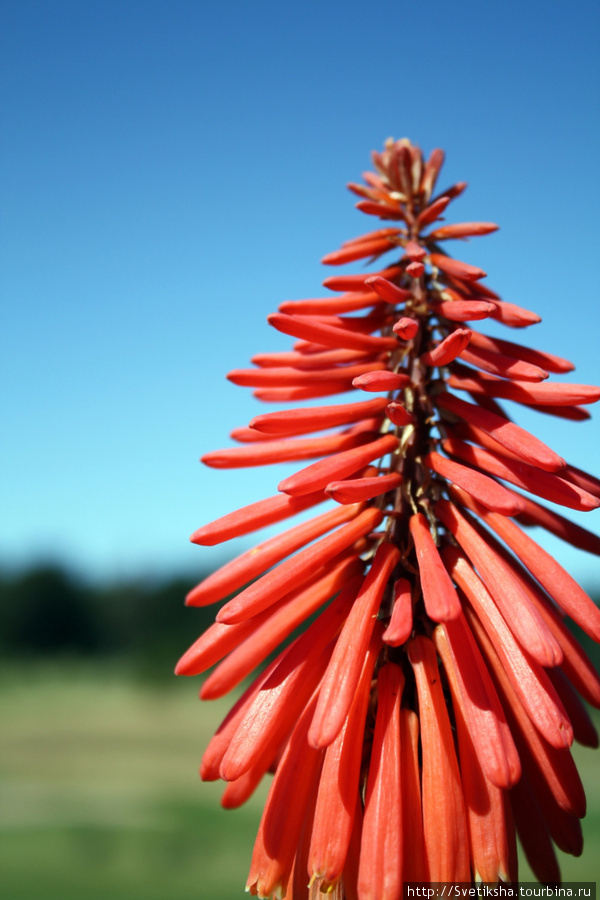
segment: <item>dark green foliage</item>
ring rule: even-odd
[[[187,609],[184,605],[184,598],[191,585],[190,580],[181,578],[155,583],[132,581],[103,586],[85,584],[57,565],[45,565],[15,576],[0,575],[0,592],[2,596],[2,615],[0,619],[0,647],[4,659],[25,659],[35,657],[84,656],[121,658],[132,668],[144,674],[151,673],[160,679],[171,674],[178,658],[214,618],[214,608]]]
[[[89,589],[77,583],[63,570],[56,566],[47,565],[33,570],[13,579],[3,578],[1,583],[3,615],[0,636],[4,651],[11,655],[47,655],[59,652],[86,653],[94,652],[98,649],[100,641],[99,627]]]

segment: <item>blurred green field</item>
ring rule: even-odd
[[[2,674],[3,739],[0,751],[0,829],[0,892],[4,900],[123,900],[193,900],[242,898],[262,801],[257,798],[235,813],[219,808],[220,784],[202,784],[196,774],[201,752],[231,703],[201,704],[196,699],[197,681],[181,680],[162,690],[116,674],[78,665],[72,668],[48,668]]]
[[[200,704],[196,699],[198,681],[181,679],[163,688],[136,680],[105,666],[65,665],[13,669],[0,673],[3,702],[3,739],[0,749],[0,889],[3,900],[203,900],[241,900],[265,791],[239,810],[227,813],[219,807],[220,784],[201,784],[196,773],[202,750],[230,705],[230,700]],[[587,847],[581,860],[563,857],[564,880],[595,881],[600,869],[600,758],[592,751],[576,750],[591,809],[584,823]]]

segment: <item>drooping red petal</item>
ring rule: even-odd
[[[344,586],[345,582],[361,572],[363,565],[356,553],[343,554],[325,570],[321,568],[303,587],[291,592],[275,604],[256,616],[235,625],[227,625],[217,622],[213,623],[188,650],[179,661],[175,670],[177,675],[196,675],[205,671],[261,629],[264,623],[270,622],[269,631],[276,631],[278,614],[282,612],[286,621],[292,621],[295,610],[304,608],[306,602],[315,602],[321,592],[324,600],[331,596]],[[262,658],[261,653],[262,648],[258,646],[254,652],[259,662]]]
[[[465,190],[469,183],[462,181],[464,182],[459,182],[446,189],[439,194],[438,197],[446,197],[450,200],[454,199],[461,194]]]
[[[475,883],[496,884],[499,879],[510,882],[517,881],[516,869],[513,863],[514,854],[511,845],[514,841],[514,828],[507,813],[504,791],[488,780],[475,749],[472,732],[468,729],[463,712],[460,706],[454,710],[458,737],[461,775],[466,807],[473,872]]]
[[[360,900],[371,900],[375,897],[385,900],[395,900],[400,897],[402,888],[403,853],[404,846],[401,817],[398,812],[402,809],[400,723],[400,710],[404,679],[400,666],[389,663],[382,667],[378,676],[378,704],[367,786],[358,878],[358,893]]]
[[[431,300],[431,306],[436,314],[454,322],[462,322],[485,319],[492,315],[496,307],[493,303],[486,301],[454,300]]]
[[[387,303],[397,305],[402,304],[412,296],[411,292],[405,289],[400,287],[381,275],[376,275],[366,279],[365,285],[372,289],[380,298]]]
[[[267,773],[272,770],[274,764],[272,747],[267,746],[257,761],[242,775],[236,780],[227,782],[221,797],[221,806],[225,809],[237,809],[246,802],[256,790]]]
[[[378,548],[372,564],[337,642],[320,690],[318,703],[309,737],[313,746],[326,747],[334,741],[343,725],[358,684],[363,660],[374,628],[376,615],[388,580],[399,558],[398,548],[385,541]]]
[[[436,199],[419,214],[417,221],[418,228],[421,229],[430,224],[441,216],[451,199],[449,196],[445,195]]]
[[[332,482],[326,486],[325,491],[331,498],[342,504],[351,504],[372,499],[396,488],[402,483],[402,476],[397,473],[392,474]]]
[[[308,858],[318,789],[318,777],[311,786],[310,792],[305,794],[304,803],[305,811],[304,820],[299,838],[292,872],[285,896],[291,899],[306,898],[309,880]],[[359,822],[362,815],[362,809],[360,809]],[[321,760],[324,755],[321,751]]]
[[[288,592],[306,581],[316,570],[352,545],[357,540],[370,532],[382,521],[383,515],[379,509],[367,508],[352,521],[321,540],[281,563],[274,569],[263,576],[222,607],[217,617],[217,621],[227,624],[235,624],[255,615],[274,603]]]
[[[362,574],[364,565],[354,554],[325,569],[320,570],[317,577],[306,585],[288,594],[265,614],[244,641],[239,643],[204,682],[200,693],[201,699],[216,699],[234,688],[260,664],[299,625],[304,622],[320,607],[356,576]],[[240,625],[220,626],[230,629],[242,628],[246,623]]]
[[[600,709],[600,676],[586,653],[565,623],[541,592],[531,590],[530,596],[538,611],[559,644],[563,654],[562,669],[584,699],[592,705]]]
[[[263,814],[254,850],[247,886],[251,894],[266,898],[275,892],[283,893],[291,873],[305,814],[304,800],[318,777],[322,763],[322,754],[307,745],[306,736],[314,705],[314,699],[306,708],[298,721],[276,773]]]
[[[361,580],[355,578],[297,640],[280,654],[269,676],[263,683],[242,718],[229,744],[221,762],[220,776],[226,780],[235,780],[251,767],[260,756],[267,744],[276,749],[283,738],[289,733],[320,681],[330,659],[334,640],[347,617]]]
[[[317,538],[351,520],[358,514],[362,507],[357,504],[343,508],[339,507],[299,525],[256,546],[212,573],[188,595],[187,606],[203,606],[220,600],[247,584],[260,574]]]
[[[390,321],[390,314],[386,308],[373,309],[368,315],[360,316],[322,315],[304,317],[316,320],[322,324],[345,329],[349,331],[364,334],[372,334],[374,331],[383,329]]]
[[[376,215],[383,219],[390,219],[405,220],[405,215],[403,211],[393,206],[389,203],[379,202],[366,200],[356,203],[356,208],[367,214]]]
[[[587,492],[568,482],[556,474],[544,471],[527,464],[515,461],[507,457],[473,446],[453,438],[442,442],[443,449],[448,453],[457,457],[474,466],[530,492],[570,508],[581,510],[591,510],[600,506],[600,501]]]
[[[510,327],[517,328],[522,328],[541,322],[541,317],[534,312],[523,308],[515,304],[494,298],[495,308],[491,316],[494,319]]]
[[[331,366],[349,363],[358,363],[378,359],[375,355],[363,351],[342,349],[324,349],[319,352],[309,355],[298,350],[286,352],[256,354],[250,359],[254,365],[266,368],[278,368],[321,369]]]
[[[399,228],[386,227],[384,228],[380,228],[354,238],[347,240],[343,244],[344,247],[361,244],[382,238],[388,238],[395,237],[401,233]]]
[[[449,501],[441,500],[436,505],[435,510],[438,517],[454,537],[477,568],[485,584],[521,646],[542,665],[552,666],[560,663],[562,658],[559,646],[546,626],[517,579],[511,573],[503,561],[488,545],[466,518]],[[559,730],[559,737],[568,733],[566,725]]]
[[[521,773],[519,758],[499,700],[490,677],[472,634],[462,613],[453,620],[437,626],[433,633],[433,641],[446,671],[452,694],[454,709],[460,710],[472,741],[475,754],[488,780],[497,787],[507,789],[517,782]]]
[[[523,850],[533,872],[542,884],[558,886],[561,882],[560,870],[553,845],[545,819],[526,778],[524,776],[519,783],[512,790],[510,796],[514,818]]]
[[[392,401],[386,405],[386,412],[391,422],[398,427],[402,427],[413,422],[415,417],[400,403],[396,401]]]
[[[273,435],[284,434],[289,435],[311,432],[353,423],[360,420],[381,414],[385,408],[387,401],[382,398],[375,398],[370,400],[354,403],[320,407],[310,407],[264,414],[254,417],[250,423],[250,427],[266,434]]]
[[[397,346],[396,340],[392,338],[380,337],[365,335],[342,328],[321,323],[316,317],[308,316],[291,316],[278,313],[274,313],[267,317],[268,322],[279,331],[297,338],[313,341],[328,346],[377,352],[393,349]]]
[[[517,515],[523,508],[523,504],[520,496],[515,494],[484,474],[448,459],[433,451],[424,458],[424,463],[433,471],[461,487],[486,507],[505,516]]]
[[[420,512],[411,517],[409,525],[410,531],[414,541],[419,568],[421,587],[426,610],[430,618],[435,622],[444,622],[457,617],[460,613],[460,603],[455,590],[442,562],[431,534],[427,520]]]
[[[587,747],[596,748],[600,745],[600,737],[586,706],[561,668],[548,669],[548,675],[567,712],[573,728],[575,741]]]
[[[338,297],[313,298],[291,301],[285,301],[279,305],[278,312],[293,315],[321,315],[336,314],[366,309],[373,306],[377,306],[384,302],[375,291],[350,291],[342,294]]]
[[[464,279],[471,281],[477,281],[482,278],[486,277],[486,273],[479,268],[439,253],[432,253],[430,256],[431,264],[439,269],[443,272]]]
[[[575,547],[600,556],[600,537],[584,528],[568,520],[559,514],[544,507],[527,497],[522,497],[525,507],[523,512],[518,514],[519,521],[526,525],[539,525]]]
[[[454,547],[447,546],[443,551],[443,557],[450,573],[463,592],[482,625],[492,641],[503,666],[529,717],[539,732],[550,740],[556,742],[556,731],[564,729],[564,715],[557,707],[557,695],[549,683],[545,670],[529,657],[518,643],[486,587],[467,562]],[[468,606],[465,610],[469,623],[474,623]]]
[[[552,472],[565,468],[565,461],[536,437],[506,419],[475,404],[471,404],[447,392],[441,392],[437,398],[437,403],[441,408],[449,411],[486,432],[496,442],[516,455],[519,459],[544,470]]]
[[[462,360],[485,371],[504,378],[524,382],[530,382],[537,383],[549,377],[547,371],[531,364],[497,352],[474,346],[465,349],[461,354]]]
[[[479,514],[484,520],[504,541],[508,545],[561,608],[597,642],[600,642],[600,610],[590,597],[564,569],[554,557],[537,544],[513,522],[492,512],[480,510]]]
[[[398,578],[394,585],[394,603],[390,622],[383,636],[383,641],[391,646],[399,646],[406,642],[411,635],[413,623],[412,598],[410,582],[404,578]]]
[[[443,366],[447,365],[457,357],[463,354],[469,343],[471,333],[469,329],[457,329],[452,332],[432,350],[425,353],[420,357],[424,364],[430,366]]]
[[[391,235],[389,238],[385,237],[353,243],[336,251],[325,255],[322,259],[322,263],[329,265],[340,265],[349,262],[368,257],[375,257],[394,248],[395,244]],[[395,233],[399,233],[399,229],[394,229]]]
[[[454,224],[440,227],[427,235],[427,241],[435,241],[485,235],[498,230],[499,226],[493,223],[475,222]]]
[[[233,370],[227,374],[228,380],[240,386],[259,387],[302,387],[337,380],[346,380],[351,382],[354,378],[371,371],[385,368],[383,361],[369,361],[345,366],[335,366],[319,369],[314,368],[306,369],[301,369],[290,367],[275,368],[275,367]]]
[[[419,329],[419,321],[413,318],[404,316],[399,319],[398,320],[393,327],[393,331],[403,340],[408,341],[415,337]]]
[[[600,398],[600,387],[584,385],[548,382],[541,383],[517,382],[510,382],[482,372],[476,372],[472,377],[452,374],[448,381],[450,387],[475,393],[513,400],[527,404],[556,405],[581,405],[597,402]]]
[[[403,800],[401,812],[402,830],[404,843],[403,864],[403,882],[429,880],[429,873],[425,847],[425,838],[423,828],[419,742],[419,718],[414,710],[403,707],[400,712],[401,774],[401,791]]]
[[[393,452],[398,447],[398,439],[393,435],[386,435],[375,440],[362,441],[361,445],[349,450],[338,453],[314,464],[283,480],[277,487],[281,491],[296,496],[314,492],[323,488],[333,480],[339,480],[355,472],[374,460]]]
[[[324,287],[334,291],[342,291],[367,290],[373,286],[370,280],[375,277],[380,277],[386,279],[393,279],[401,273],[401,268],[397,265],[393,265],[384,269],[374,273],[370,272],[360,274],[328,276],[322,283]]]
[[[215,622],[197,639],[176,664],[175,675],[196,675],[202,673],[217,662],[231,650],[237,646],[261,624],[269,616],[270,612],[264,612],[263,614],[239,624],[230,626]]]
[[[470,872],[467,825],[462,787],[450,724],[442,689],[433,644],[427,638],[419,636],[412,639],[408,647],[408,657],[414,671],[418,694],[422,752],[422,793],[424,841],[429,879],[435,882],[470,882]]]
[[[349,707],[341,728],[334,741],[327,747],[320,780],[313,824],[309,861],[310,877],[323,879],[322,888],[336,884],[342,874],[350,843],[358,793],[362,750],[361,734],[363,734],[371,687],[372,673],[380,650],[382,626],[378,622],[361,656],[359,676],[353,690]],[[314,747],[312,736],[315,720],[313,716],[308,739]]]
[[[212,468],[226,469],[264,465],[280,462],[312,459],[360,447],[371,440],[370,435],[363,433],[340,433],[325,437],[301,439],[285,439],[254,443],[247,446],[230,448],[209,452],[202,457],[201,461]]]
[[[499,295],[488,286],[479,282],[475,283],[469,280],[460,278],[458,275],[448,276],[448,280],[461,295],[476,298],[484,297],[496,302],[500,300]]]
[[[578,773],[568,747],[558,748],[545,741],[534,727],[524,709],[487,635],[481,627],[477,628],[477,620],[471,617],[470,623],[476,632],[479,645],[487,661],[511,728],[512,735],[516,739],[524,771],[528,778],[540,778],[550,791],[554,799],[562,810],[578,817],[585,815],[585,796]]]
[[[410,382],[410,377],[403,373],[384,371],[373,371],[354,378],[352,383],[354,387],[359,388],[365,391],[395,391],[407,386]]]
[[[427,256],[427,250],[415,241],[409,240],[405,246],[405,255],[412,261],[422,262]]]
[[[414,278],[420,278],[425,271],[425,267],[423,263],[415,261],[406,266],[406,273]]]
[[[502,339],[485,335],[478,332],[472,332],[471,345],[478,348],[504,354],[527,362],[553,373],[564,373],[572,371],[574,367],[573,363],[555,355],[533,349]]]
[[[293,497],[279,494],[249,505],[224,516],[198,529],[190,538],[191,542],[206,546],[212,546],[235,537],[241,536],[285,519],[328,499],[322,490],[311,494],[307,494],[301,497]]]
[[[253,391],[253,396],[261,401],[274,403],[297,402],[303,400],[312,399],[345,393],[353,389],[351,383],[348,379],[342,380],[338,379],[321,383],[308,387],[272,388],[260,388]]]
[[[425,203],[429,201],[438,176],[444,161],[445,155],[443,150],[436,148],[431,153],[423,168],[423,171],[419,191],[422,195]]]
[[[221,763],[235,733],[254,702],[260,690],[280,662],[277,658],[261,673],[254,680],[234,705],[220,725],[207,747],[201,761],[200,770],[200,777],[205,781],[213,781],[219,778]]]
[[[576,485],[596,497],[600,499],[600,480],[588,473],[572,465],[567,465],[563,474],[565,478],[571,483]]]
[[[257,431],[249,427],[239,427],[234,429],[230,433],[230,438],[240,443],[255,443],[269,441],[273,439],[272,435],[264,434]],[[288,437],[293,436],[285,432],[283,436]]]

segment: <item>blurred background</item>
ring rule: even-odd
[[[199,454],[229,443],[228,432],[256,414],[260,404],[223,377],[257,352],[287,349],[289,340],[269,329],[264,318],[283,300],[319,295],[326,272],[318,260],[345,240],[374,226],[356,211],[344,185],[370,166],[369,153],[388,137],[409,137],[427,153],[439,145],[448,153],[441,186],[468,179],[469,190],[452,207],[452,221],[497,221],[501,231],[460,247],[459,257],[482,267],[500,296],[543,315],[528,340],[578,363],[570,381],[598,383],[597,229],[600,66],[597,58],[600,10],[593,0],[408,2],[225,0],[0,0],[2,379],[0,558],[3,730],[0,752],[0,875],[8,900],[242,898],[262,797],[231,814],[219,810],[219,786],[199,784],[195,771],[204,746],[231,703],[196,704],[197,683],[172,677],[174,662],[210,621],[214,611],[182,608],[186,591],[248,542],[211,550],[188,544],[193,529],[239,506],[272,494],[286,467],[214,473],[197,465]],[[600,417],[575,424],[519,411],[516,419],[580,468],[599,471]],[[565,878],[594,880],[600,848],[600,790],[597,759],[588,751],[579,755],[591,809],[583,825],[588,847],[582,860],[565,862]],[[544,544],[596,598],[600,595],[597,560],[544,537]],[[598,533],[598,517],[571,516]]]

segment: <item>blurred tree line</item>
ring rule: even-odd
[[[0,589],[2,612],[0,619],[0,647],[4,661],[67,656],[118,660],[142,674],[160,678],[171,673],[178,658],[214,619],[215,607],[185,608],[183,599],[194,583],[188,578],[176,578],[163,582],[126,581],[108,585],[92,585],[78,579],[62,566],[48,564],[14,575],[0,572]]]
[[[5,661],[71,657],[118,661],[137,674],[162,680],[168,679],[179,657],[214,620],[215,606],[188,608],[184,606],[185,595],[195,583],[188,578],[176,578],[163,582],[126,581],[108,585],[89,585],[58,565],[43,565],[13,576],[0,572],[0,594],[2,598],[2,613],[0,617],[0,650]],[[572,625],[573,632],[596,664],[600,668],[600,648],[577,627]],[[211,573],[200,573],[197,582]],[[600,598],[595,590],[594,599],[598,602]]]

